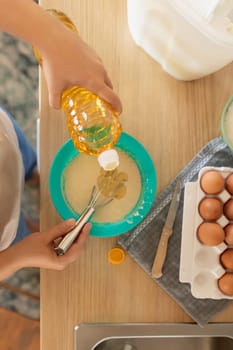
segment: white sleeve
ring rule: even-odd
[[[13,126],[9,118],[0,110],[0,250],[6,249],[14,239],[15,237],[18,225],[23,182],[23,167],[21,154],[18,147],[17,138],[15,134]]]

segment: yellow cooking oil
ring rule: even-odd
[[[118,113],[113,109],[111,105],[92,92],[83,87],[74,86],[64,91],[61,98],[61,107],[66,117],[66,122],[69,133],[75,147],[81,152],[91,155],[98,155],[104,151],[113,148],[115,144],[118,140],[122,131],[122,127],[118,117]],[[68,16],[62,12],[54,9],[46,10],[54,15],[66,25],[70,29],[78,34],[77,28]],[[42,66],[42,59],[39,52],[34,48],[34,52],[38,61]]]
[[[113,148],[119,137],[121,132],[121,126],[117,114],[110,105],[95,94],[82,87],[75,86],[65,91],[62,95],[62,108],[67,119],[67,127],[71,138],[75,146],[80,151],[92,155],[97,155],[107,149]]]

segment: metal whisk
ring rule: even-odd
[[[111,202],[114,198],[118,191],[122,190],[123,187],[125,187],[124,183],[126,179],[122,178],[118,183],[117,181],[115,186],[110,188],[107,192],[107,197],[104,197],[102,194],[108,184],[103,181],[100,188],[95,185],[93,186],[88,203],[86,207],[83,211],[80,217],[76,222],[75,227],[69,232],[66,235],[56,247],[54,248],[58,256],[59,255],[64,255],[73,243],[77,238],[83,227],[88,221],[97,209],[105,206]]]

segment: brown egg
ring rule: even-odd
[[[200,180],[200,185],[203,191],[208,194],[217,194],[224,190],[224,183],[225,181],[222,175],[219,171],[213,170],[209,170],[203,174]]]
[[[233,270],[233,249],[227,249],[221,254],[220,259],[220,261],[224,268],[228,269]]]
[[[210,246],[214,246],[219,244],[222,243],[225,237],[225,234],[223,229],[219,224],[215,223],[207,222],[203,222],[203,223],[199,225],[197,232],[198,240],[199,238],[200,242],[206,245]]]
[[[223,206],[222,201],[216,198],[205,198],[200,202],[199,207],[199,211],[200,215],[203,219],[211,221],[219,219],[223,212]]]
[[[225,237],[225,242],[229,245],[233,245],[233,224],[228,224],[228,225],[224,227]]]
[[[225,188],[226,186],[227,191],[231,194],[233,194],[233,173],[231,173],[226,179]]]
[[[231,296],[233,296],[233,273],[229,272],[226,272],[224,275],[219,278],[218,282],[218,286],[221,291],[226,295]]]
[[[224,205],[223,210],[224,215],[230,220],[233,220],[233,199],[229,199]]]

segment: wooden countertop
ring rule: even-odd
[[[46,8],[56,8],[64,11],[76,24],[82,36],[99,54],[107,68],[116,90],[121,97],[124,109],[121,119],[125,131],[137,138],[147,149],[155,163],[158,179],[158,191],[159,193],[208,141],[220,134],[220,117],[224,104],[233,91],[232,81],[233,73],[233,63],[220,71],[205,78],[190,82],[177,81],[164,72],[158,64],[139,48],[134,43],[128,29],[126,11],[127,0],[82,0],[78,1],[72,0],[61,1],[53,0],[41,0],[41,5]],[[110,265],[107,260],[107,252],[116,243],[116,238],[102,239],[90,237],[84,252],[79,260],[63,272],[41,271],[41,349],[73,350],[73,326],[81,322],[192,322],[188,315],[155,283],[143,271],[128,255],[124,263],[119,266]],[[41,127],[41,228],[47,228],[59,222],[60,218],[52,205],[48,191],[48,178],[50,165],[54,155],[58,149],[68,138],[63,114],[59,111],[50,110],[48,104],[46,87],[42,78],[40,91]],[[233,304],[212,320],[218,322],[233,322]]]

